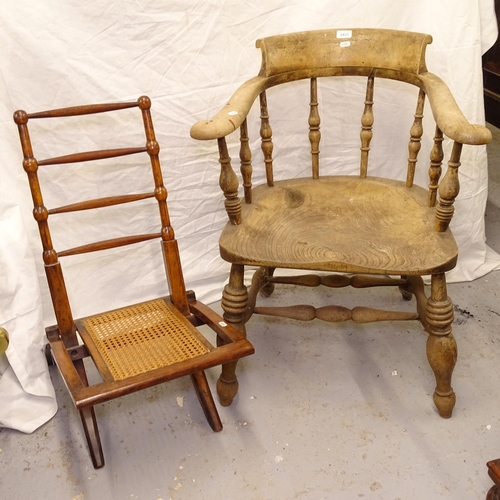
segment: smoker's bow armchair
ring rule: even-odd
[[[253,313],[307,320],[318,319],[331,322],[350,320],[363,323],[372,321],[419,320],[428,334],[427,355],[436,379],[434,401],[442,418],[450,417],[456,401],[451,381],[457,353],[455,340],[452,334],[453,306],[447,292],[445,273],[456,265],[458,249],[449,226],[454,210],[454,201],[459,191],[458,169],[463,144],[482,145],[491,141],[491,134],[484,126],[470,124],[462,114],[446,84],[426,69],[425,50],[432,39],[429,35],[402,31],[369,29],[311,31],[274,36],[258,40],[256,44],[263,52],[260,74],[241,85],[223,108],[212,119],[199,121],[191,128],[191,136],[197,140],[217,140],[221,168],[220,183],[229,220],[220,238],[220,255],[231,264],[230,278],[221,298],[225,320],[245,334],[245,324]],[[374,102],[376,82],[382,79],[399,81],[415,89],[416,109],[408,118],[407,157],[397,161],[406,165],[406,180],[370,176],[369,166],[370,148],[377,106]],[[330,145],[337,138],[322,138],[322,114],[330,117],[331,104],[319,100],[322,81],[333,77],[336,81],[354,76],[366,80],[364,100],[358,108],[352,102],[351,111],[359,110],[360,153],[346,154],[348,144],[335,143],[348,164],[354,155],[358,157],[359,175],[333,175],[330,157],[320,160],[320,144]],[[416,298],[415,312],[388,311],[365,307],[294,305],[287,307],[264,307],[256,304],[258,294],[269,296],[275,285],[291,283],[308,286],[353,287],[398,286],[404,299]],[[294,95],[300,92],[299,80],[309,80],[304,102],[309,101],[309,113],[299,125],[308,135],[307,154],[295,156],[296,162],[310,156],[301,170],[311,172],[309,177],[286,178],[286,170],[273,153],[299,141],[300,130],[293,136],[280,136],[277,123],[290,120],[288,116],[273,119],[272,102],[286,86],[294,85]],[[435,121],[434,144],[430,157],[428,188],[416,186],[414,177],[423,131],[424,103],[428,101]],[[236,362],[224,365],[217,385],[222,404],[230,404],[237,389]],[[253,158],[250,109],[256,100],[260,109],[260,140],[263,160]],[[226,138],[237,130],[240,141],[239,153],[244,197],[240,199],[239,180],[233,169]],[[278,276],[277,270],[282,268],[334,273],[329,275]],[[252,186],[252,171],[256,163],[264,164],[266,183]],[[444,136],[452,140],[452,146],[445,175],[441,178]],[[249,292],[244,283],[244,266],[257,266]],[[431,275],[430,298],[424,292],[422,275]],[[396,172],[396,162],[389,147],[384,153]],[[391,98],[384,94],[384,100],[400,98],[399,88]]]

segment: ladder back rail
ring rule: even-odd
[[[65,117],[86,115],[89,114],[94,114],[125,109],[139,106],[137,101],[131,102],[98,104],[92,105],[76,106],[33,113],[27,115],[28,119],[49,118]]]
[[[311,146],[312,178],[317,180],[319,177],[319,145],[321,138],[320,125],[321,121],[318,108],[317,83],[317,78],[311,78],[310,83],[310,110],[308,122],[309,126],[309,139]]]
[[[423,128],[422,124],[425,101],[425,92],[420,89],[418,96],[416,110],[414,116],[414,121],[410,131],[410,139],[408,147],[409,154],[408,159],[407,173],[406,186],[409,188],[413,186],[415,171],[418,158],[418,154],[421,148],[421,140],[423,133]]]
[[[123,237],[105,240],[84,245],[58,252],[58,257],[63,257],[109,249],[133,244],[161,237],[161,233],[134,235]]]
[[[135,147],[133,148],[121,148],[104,150],[100,150],[71,154],[63,156],[41,160],[37,163],[41,166],[50,165],[56,165],[81,162],[92,161],[123,156],[146,152],[146,147]]]
[[[366,178],[368,167],[368,160],[370,148],[370,144],[373,134],[372,129],[374,121],[373,109],[374,77],[374,71],[372,71],[367,81],[366,95],[364,109],[361,120],[362,128],[360,134],[361,143],[360,172],[360,178]]]
[[[99,208],[121,204],[132,202],[155,197],[155,193],[143,193],[139,194],[123,195],[94,199],[76,203],[48,210],[49,215],[65,213],[84,210]]]
[[[272,130],[269,121],[266,92],[265,91],[260,94],[260,111],[261,125],[260,129],[261,141],[261,147],[264,157],[267,185],[271,187],[274,185],[273,170],[273,162],[272,155],[273,151]]]

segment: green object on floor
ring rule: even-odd
[[[9,342],[8,333],[5,329],[1,328],[0,329],[0,354],[2,354],[7,350]]]

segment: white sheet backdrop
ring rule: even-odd
[[[428,68],[447,81],[468,120],[477,123],[484,122],[480,55],[493,44],[497,34],[492,0],[423,0],[416,2],[389,0],[269,0],[265,1],[231,0],[87,0],[22,0],[4,3],[0,20],[0,120],[2,143],[0,216],[0,325],[8,329],[12,340],[6,355],[0,359],[0,425],[31,432],[56,413],[55,399],[42,354],[43,326],[54,321],[40,257],[37,229],[31,215],[32,206],[23,169],[17,133],[12,121],[13,110],[20,108],[33,111],[86,103],[133,99],[144,93],[153,99],[153,116],[159,140],[172,217],[180,245],[187,283],[205,302],[218,299],[229,268],[218,256],[217,239],[226,218],[217,185],[218,171],[214,144],[194,142],[189,136],[190,126],[198,119],[208,118],[222,106],[240,83],[258,72],[261,52],[254,48],[255,39],[279,33],[325,28],[380,27],[431,33],[435,41],[428,49]],[[161,261],[152,257],[150,247],[141,245],[132,250],[119,249],[104,256],[94,255],[87,266],[75,258],[65,266],[69,283],[76,277],[80,287],[69,286],[76,316],[91,312],[103,301],[113,308],[136,299],[145,299],[165,291]],[[457,281],[474,279],[499,265],[500,258],[485,246],[483,218],[487,192],[486,148],[465,149],[461,173],[462,188],[452,226],[460,245],[460,262],[450,278]],[[148,231],[148,213],[141,213],[133,222]],[[116,265],[111,271],[94,276],[91,271],[114,261]],[[71,225],[64,227],[62,240],[80,235]],[[134,287],[124,287],[124,271],[131,271]],[[56,179],[51,199],[61,201]],[[96,186],[89,185],[82,194],[91,196]],[[122,264],[122,257],[130,254],[133,264]],[[118,187],[124,182],[119,176],[116,181]]]

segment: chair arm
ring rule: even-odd
[[[428,98],[435,121],[440,130],[448,137],[453,140],[462,144],[477,145],[488,144],[492,139],[491,133],[485,126],[469,123],[459,108],[450,90],[444,81],[432,73],[427,72],[417,76],[422,83],[422,88],[427,94]]]
[[[210,120],[202,120],[194,124],[190,130],[190,134],[193,139],[204,140],[218,139],[226,136],[232,133],[242,124],[246,117],[255,100],[266,87],[267,78],[257,76],[243,83],[236,91],[225,106]]]

